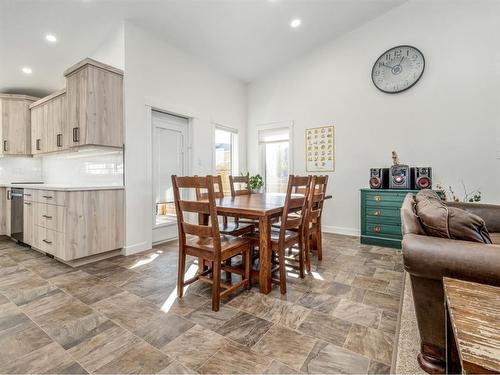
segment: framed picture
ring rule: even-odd
[[[306,172],[331,172],[335,171],[335,138],[334,125],[326,126],[306,129],[305,133],[306,141]]]

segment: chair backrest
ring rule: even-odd
[[[326,191],[328,179],[327,175],[323,176],[312,176],[310,189],[309,194],[307,210],[307,221],[310,222],[321,218],[324,200],[326,195]]]
[[[224,196],[222,180],[222,176],[218,175],[219,176],[213,176],[214,186],[214,198],[217,199],[223,198]],[[204,200],[208,199],[208,191],[204,189],[200,188],[196,188],[196,199],[199,200]],[[217,190],[215,190],[215,187],[217,187]]]
[[[214,251],[220,254],[221,244],[216,209],[214,189],[214,180],[213,176],[200,177],[196,176],[192,177],[179,177],[172,174],[172,181],[177,217],[179,236],[179,245],[184,246],[186,242],[186,235],[192,235],[201,238],[211,238],[213,241]],[[186,200],[182,198],[181,190],[207,189],[207,201],[198,201]],[[184,212],[202,215],[208,215],[210,219],[208,223],[216,223],[216,225],[206,225],[200,222],[195,224],[185,221]],[[186,194],[183,196],[192,196]]]
[[[235,176],[229,175],[230,186],[232,198],[233,197],[240,195],[247,195],[251,194],[251,192],[249,180],[249,173],[246,174],[248,175],[240,176]],[[235,184],[241,184],[246,184],[246,188],[241,188],[241,185],[240,185],[240,189],[235,189]]]
[[[283,242],[285,238],[285,231],[291,229],[295,229],[302,231],[305,220],[305,217],[308,203],[309,191],[311,184],[311,176],[298,176],[290,175],[289,178],[287,190],[280,228],[279,241]],[[304,191],[299,195],[295,195],[295,191]],[[293,211],[296,215],[288,215]]]

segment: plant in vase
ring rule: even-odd
[[[251,176],[249,179],[249,186],[252,192],[255,193],[260,193],[263,186],[264,185],[262,175],[261,177],[258,173],[257,175]]]
[[[480,202],[482,197],[480,189],[478,189],[468,192],[466,187],[464,183],[462,182],[464,193],[463,198],[460,199],[455,193],[451,186],[448,186],[448,189],[445,189],[441,184],[437,184],[436,187],[441,198],[445,201],[449,200],[456,202],[470,202],[468,203]]]

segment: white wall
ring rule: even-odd
[[[193,57],[160,40],[153,35],[130,23],[125,23],[125,115],[126,161],[125,165],[127,218],[126,222],[127,244],[127,254],[151,248],[153,238],[152,224],[151,131],[151,123],[148,114],[148,106],[181,115],[192,117],[192,164],[190,174],[205,174],[213,172],[212,158],[213,148],[213,127],[215,123],[239,129],[240,138],[240,170],[246,170],[246,156],[245,129],[247,116],[246,109],[246,86],[240,82],[206,66]],[[162,235],[155,235],[155,240],[162,236],[168,236],[166,231]],[[170,232],[176,235],[176,227],[171,227]]]
[[[115,67],[124,70],[125,61],[124,50],[125,46],[124,35],[124,25],[122,24],[116,31],[109,35],[109,37],[105,39],[90,57],[98,61]]]
[[[500,203],[500,161],[496,159],[497,146],[494,135],[499,122],[499,74],[500,60],[498,32],[498,1],[426,1],[410,1],[303,58],[249,85],[248,100],[248,164],[251,172],[258,171],[255,125],[282,120],[293,120],[295,124],[294,173],[305,173],[304,140],[304,129],[333,123],[336,127],[336,172],[331,174],[330,190],[334,196],[334,200],[327,203],[324,222],[326,229],[344,233],[359,234],[359,189],[368,186],[368,168],[391,165],[391,150],[398,150],[401,162],[416,166],[430,166],[434,168],[435,182],[453,186],[460,192],[462,179],[469,189],[481,188],[485,201]],[[423,77],[417,85],[404,93],[393,95],[384,94],[375,88],[370,77],[372,65],[383,51],[399,44],[409,44],[421,49],[426,59],[426,68]]]

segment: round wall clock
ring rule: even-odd
[[[375,86],[380,90],[386,93],[398,93],[407,90],[416,84],[424,72],[425,64],[425,60],[421,51],[414,47],[406,45],[401,45],[390,49],[383,53],[376,61],[372,69],[372,80]]]

